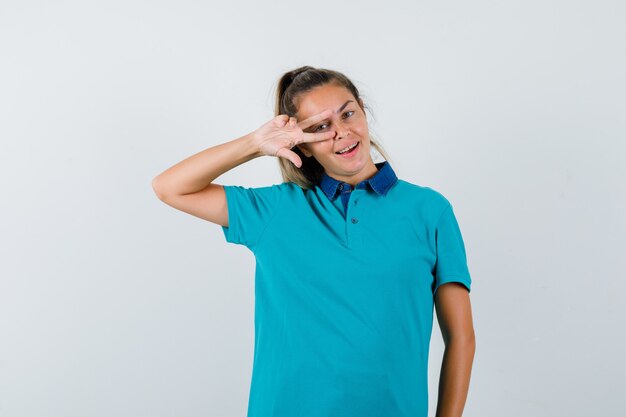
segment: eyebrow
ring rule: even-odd
[[[339,109],[334,112],[337,114],[338,114],[351,102],[353,102],[353,100],[347,100]],[[318,124],[315,125],[310,127],[306,130],[310,130],[316,128]]]
[[[336,114],[340,113],[350,102],[353,102],[353,100],[349,100],[345,102],[336,112]]]

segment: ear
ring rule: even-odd
[[[308,158],[312,156],[312,154],[307,148],[306,143],[303,143],[296,145],[301,152]]]

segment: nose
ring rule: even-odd
[[[339,121],[335,123],[335,129],[336,133],[335,140],[339,140],[346,137],[349,133],[349,129],[344,125],[342,121]]]

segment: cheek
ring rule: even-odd
[[[363,118],[359,120],[358,121],[358,122],[354,124],[353,129],[361,133],[367,132],[368,130],[368,126],[367,121]]]
[[[313,142],[309,143],[309,148],[312,152],[317,153],[326,153],[333,150],[333,145],[332,140],[324,140],[326,141]]]

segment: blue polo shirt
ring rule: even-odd
[[[434,294],[440,285],[456,281],[470,290],[471,281],[463,239],[450,202],[434,189],[398,179],[388,162],[375,164],[380,171],[370,179],[358,184],[351,192],[341,193],[346,184],[327,176],[315,187],[307,190],[291,182],[253,188],[225,184],[230,226],[222,228],[227,242],[243,245],[250,249],[256,260],[255,291],[255,344],[247,417],[428,417],[428,355],[433,322]]]

